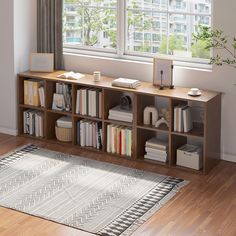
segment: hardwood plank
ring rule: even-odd
[[[181,171],[177,169],[164,167],[150,163],[142,162],[134,162],[120,158],[115,158],[108,155],[81,150],[74,147],[60,145],[56,143],[54,144],[43,141],[30,139],[22,137],[16,137],[0,134],[0,155],[7,153],[21,146],[29,143],[33,143],[39,146],[53,150],[79,155],[89,158],[116,164],[135,168],[185,179],[191,182],[184,188],[171,200],[165,205],[133,234],[135,236],[178,235],[182,236],[187,235],[204,235],[211,236],[215,235],[234,236],[236,233],[236,163],[221,161],[207,176]],[[92,236],[93,234],[88,233],[65,226],[39,218],[31,216],[18,212],[0,207],[0,235],[7,236],[19,236],[17,235],[29,236],[33,235],[38,236],[44,235],[63,236],[75,235],[82,236]]]

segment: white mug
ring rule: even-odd
[[[192,95],[197,95],[198,94],[200,90],[197,88],[191,88],[190,91]]]
[[[94,71],[93,76],[94,74],[94,81],[96,82],[100,81],[101,77],[101,72],[99,71]]]

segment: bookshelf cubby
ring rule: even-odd
[[[150,83],[144,82],[136,89],[130,89],[115,87],[111,85],[113,78],[106,77],[102,77],[100,82],[93,82],[93,76],[86,74],[84,78],[77,80],[69,80],[56,78],[65,71],[57,71],[53,73],[42,73],[26,72],[18,74],[18,132],[19,136],[36,138],[24,133],[23,120],[23,111],[30,109],[43,112],[44,126],[44,138],[38,138],[41,140],[57,143],[83,149],[89,152],[94,152],[106,153],[116,158],[125,158],[132,161],[147,162],[154,164],[165,166],[167,168],[177,168],[203,174],[207,174],[218,162],[220,158],[220,143],[221,121],[221,93],[210,91],[202,91],[202,95],[198,97],[191,97],[187,95],[189,88],[177,87],[172,90],[168,89],[160,90]],[[119,125],[132,129],[132,156],[130,157],[107,153],[107,126],[110,124]],[[102,92],[102,116],[101,118],[78,114],[76,114],[76,100],[77,90],[81,88],[100,89]],[[88,147],[82,147],[77,144],[77,122],[84,119],[97,122],[102,122],[102,128],[103,146],[101,150]],[[187,143],[197,143],[201,145],[203,149],[203,168],[198,171],[186,168],[176,166],[176,149]],[[201,108],[201,122],[194,121],[193,129],[186,133],[174,131],[174,107],[181,103]],[[145,142],[149,139],[157,136],[168,140],[168,158],[166,163],[155,161],[151,161],[144,159],[145,149]],[[37,107],[24,104],[24,80],[35,79],[42,82],[45,92],[45,108]],[[71,85],[72,89],[72,111],[62,111],[52,110],[53,94],[55,91],[57,82]],[[155,106],[159,109],[164,108],[169,111],[170,119],[170,126],[161,125],[157,128],[153,126],[143,124],[143,111],[146,106]],[[120,104],[120,98],[125,95],[129,95],[132,100],[133,123],[108,119],[109,109]],[[55,123],[57,119],[66,115],[72,117],[72,142],[64,144],[57,140],[55,134]],[[193,116],[198,116],[198,113]]]

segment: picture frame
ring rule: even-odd
[[[52,53],[31,53],[30,56],[30,71],[33,72],[54,72],[54,54]]]
[[[165,87],[170,87],[168,88],[173,89],[173,61],[169,59],[155,58],[153,60],[153,85],[155,86],[159,86],[161,90],[162,89]]]

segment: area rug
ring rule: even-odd
[[[85,158],[42,149],[33,145],[28,145],[0,159],[0,205],[4,207],[12,209],[79,229],[99,235],[107,235],[111,236],[126,235],[131,235],[134,231],[151,217],[155,213],[183,187],[187,182],[181,179],[160,175],[158,174],[97,161]]]

